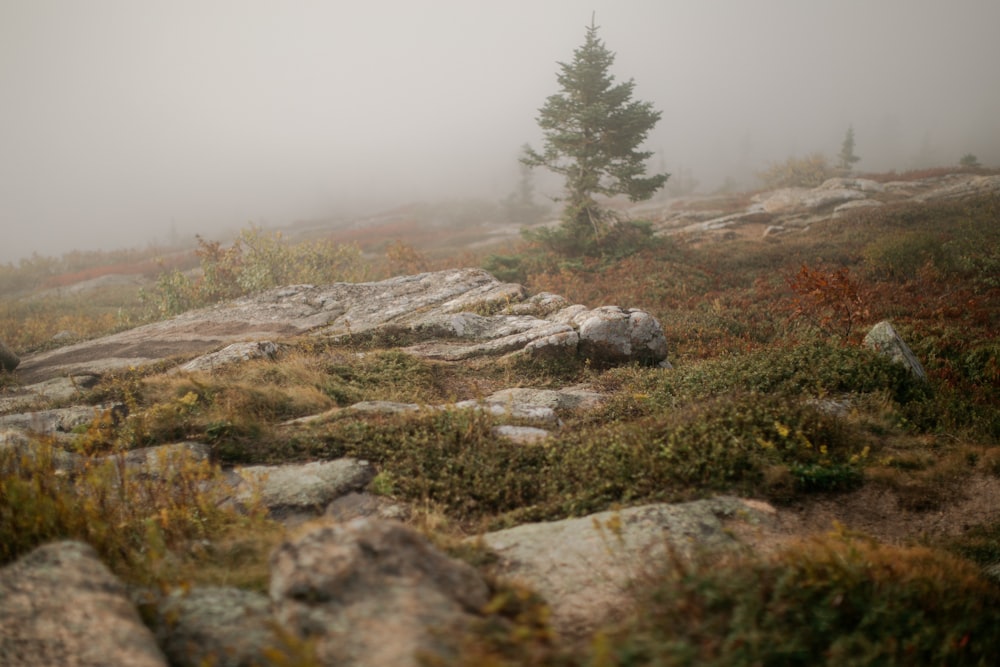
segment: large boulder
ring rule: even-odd
[[[882,321],[872,327],[864,340],[864,345],[886,356],[894,362],[903,366],[918,379],[926,381],[926,373],[921,364],[911,350],[888,321]]]
[[[573,319],[579,325],[579,354],[599,364],[608,365],[620,364],[635,361],[648,364],[656,364],[665,361],[667,356],[667,343],[660,323],[652,316],[644,311],[633,309],[624,310],[616,306],[605,306],[580,314]]]
[[[204,587],[175,590],[161,599],[156,608],[154,625],[159,642],[174,667],[201,667],[208,664],[217,667],[248,667],[269,664],[265,652],[278,646],[281,640],[276,634],[268,597],[260,593],[225,587]]]
[[[290,464],[271,466],[250,466],[237,469],[235,475],[238,481],[236,500],[243,504],[255,500],[267,507],[272,516],[279,518],[295,518],[323,513],[328,505],[340,496],[363,489],[375,476],[374,467],[367,461],[350,458],[343,458],[330,461],[317,461],[299,464]]]
[[[483,544],[499,556],[498,574],[524,584],[540,593],[551,607],[554,627],[568,637],[582,638],[613,618],[628,604],[630,587],[666,556],[668,547],[681,555],[697,548],[723,548],[737,544],[729,528],[736,523],[748,524],[762,523],[771,517],[772,510],[762,505],[728,496],[679,504],[658,504],[600,513],[586,517],[523,525],[486,534],[481,539]]]
[[[20,363],[20,358],[0,340],[0,371],[12,371],[17,368]]]
[[[446,557],[417,532],[396,522],[363,518],[344,523],[321,524],[279,546],[272,555],[270,595],[277,620],[288,630],[308,641],[315,641],[319,659],[323,665],[391,665],[401,667],[420,665],[419,656],[440,661],[451,653],[450,641],[459,637],[488,601],[490,591],[482,578],[470,565]]]
[[[38,548],[0,571],[0,663],[6,667],[59,667],[123,665],[134,667],[166,667],[167,661],[128,597],[124,584],[108,570],[91,547],[80,542],[56,542]]]

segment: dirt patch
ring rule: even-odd
[[[825,496],[815,496],[797,504],[774,507],[773,520],[765,526],[752,527],[737,523],[730,527],[745,543],[758,551],[767,552],[795,538],[830,532],[839,524],[848,530],[861,533],[884,543],[900,545],[937,542],[960,536],[976,526],[1000,521],[1000,478],[981,474],[970,474],[963,484],[963,492],[933,510],[925,511],[909,510],[902,506],[896,492],[870,483],[854,492]]]

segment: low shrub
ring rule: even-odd
[[[641,601],[633,619],[603,639],[603,665],[692,665],[739,666],[762,665],[985,665],[1000,651],[1000,633],[992,614],[1000,600],[1000,588],[983,578],[974,565],[948,554],[923,548],[893,547],[842,534],[811,538],[784,548],[769,558],[703,556],[690,563],[675,555],[665,569],[641,583]]]
[[[954,272],[956,265],[956,261],[949,252],[949,248],[939,233],[923,232],[909,232],[885,237],[875,240],[864,249],[863,260],[867,271],[873,278],[900,281],[918,279],[920,271],[928,268],[945,273]]]
[[[570,423],[544,443],[529,446],[507,442],[493,434],[493,418],[475,410],[432,410],[389,416],[346,415],[316,429],[309,438],[310,451],[317,457],[356,456],[377,464],[384,480],[391,480],[391,492],[401,499],[438,506],[450,517],[473,524],[503,525],[515,521],[563,518],[603,510],[615,504],[675,500],[719,491],[770,494],[765,472],[775,466],[785,466],[793,478],[792,494],[845,490],[859,483],[868,455],[865,434],[816,408],[778,397],[746,394],[720,397],[679,411],[604,423],[600,417]]]
[[[344,245],[322,240],[291,244],[285,243],[279,231],[269,235],[255,225],[243,230],[231,246],[224,248],[221,243],[198,238],[199,247],[196,253],[200,260],[200,275],[194,276],[174,270],[161,274],[154,289],[141,295],[148,308],[150,317],[166,317],[194,308],[284,285],[305,283],[324,284],[341,281],[360,281],[368,278],[368,266],[357,245]]]
[[[251,541],[260,544],[276,533],[259,512],[243,515],[221,503],[226,494],[223,476],[218,467],[182,453],[161,457],[158,475],[144,474],[125,466],[123,450],[108,457],[84,456],[78,468],[70,472],[59,466],[60,450],[51,441],[39,440],[31,443],[29,451],[0,450],[0,563],[7,563],[44,543],[59,539],[77,539],[91,544],[113,571],[133,583],[148,584],[206,579],[197,572],[204,564],[189,546],[202,538],[223,541],[237,535],[254,535]],[[266,556],[270,545],[265,544],[257,553],[253,577],[237,577],[243,585],[263,586],[266,575]],[[215,574],[226,567],[204,553],[205,559],[215,561]]]
[[[531,506],[545,498],[548,485],[546,481],[547,453],[544,448],[524,446],[498,441],[491,431],[494,419],[480,410],[435,410],[429,409],[415,414],[378,416],[365,419],[354,417],[335,420],[320,429],[316,451],[324,457],[353,456],[374,462],[391,481],[394,494],[403,499],[442,507],[456,520],[473,520]]]
[[[638,391],[650,393],[653,403],[666,406],[732,391],[754,392],[764,394],[781,393],[817,397],[885,392],[896,402],[904,403],[926,395],[929,389],[900,365],[866,348],[841,345],[824,341],[808,341],[803,343],[762,349],[745,354],[730,355],[683,367],[669,374],[650,375]]]
[[[815,187],[820,185],[828,179],[836,175],[836,170],[831,167],[824,156],[818,153],[814,153],[803,157],[791,157],[782,163],[774,163],[766,170],[757,174],[765,189],[771,189],[791,187]]]

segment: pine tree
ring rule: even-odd
[[[505,216],[508,220],[519,223],[530,224],[538,222],[546,213],[548,207],[534,202],[535,190],[532,168],[520,161],[519,166],[520,177],[515,191],[511,193],[501,202]],[[531,149],[527,143],[521,147],[522,153]]]
[[[862,158],[854,154],[855,143],[853,125],[849,125],[838,157],[838,168],[845,170],[850,171],[853,165]]]
[[[977,156],[971,153],[967,153],[961,157],[959,162],[960,166],[964,167],[973,168],[977,168],[981,167]]]
[[[544,151],[538,152],[528,147],[521,162],[531,167],[543,166],[565,177],[566,191],[562,230],[568,239],[575,239],[580,247],[599,242],[608,228],[609,216],[594,199],[594,195],[627,195],[631,201],[647,200],[666,183],[669,174],[646,175],[645,162],[653,152],[637,150],[662,116],[649,102],[632,101],[634,80],[616,83],[610,70],[615,58],[599,38],[592,18],[583,46],[575,50],[573,60],[568,63],[561,62],[557,79],[562,91],[549,97],[536,119],[544,135]]]

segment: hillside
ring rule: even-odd
[[[1000,648],[995,611],[1000,589],[1000,175],[980,170],[830,180],[819,187],[668,200],[622,211],[636,221],[600,256],[567,259],[468,218],[439,216],[434,238],[449,239],[448,249],[427,245],[410,209],[358,226],[303,225],[277,236],[252,228],[232,248],[203,241],[195,257],[179,249],[158,275],[139,255],[39,278],[41,259],[6,274],[0,336],[21,363],[0,378],[0,663],[44,664],[82,645],[62,606],[89,610],[91,636],[124,664],[416,664],[415,651],[429,664],[985,664]],[[922,377],[882,353],[866,337],[879,322],[889,322],[926,373]],[[33,663],[18,646],[41,646]]]

